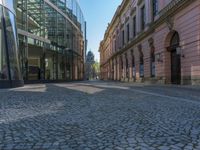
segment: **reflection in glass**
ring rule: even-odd
[[[3,19],[2,6],[0,6],[0,80],[7,80],[9,79],[8,70],[7,62],[6,57],[5,42],[4,34],[3,29]]]
[[[28,60],[26,61],[21,61],[22,66],[28,66],[21,68],[26,71],[25,78],[27,80],[71,80],[73,75],[77,72],[73,65],[81,64],[81,58],[79,61],[75,61],[74,57],[83,58],[85,45],[84,39],[85,33],[85,24],[84,17],[80,8],[76,0],[49,0],[55,7],[55,8],[43,1],[33,0],[27,1],[17,0],[17,6],[16,13],[18,17],[23,19],[17,19],[18,28],[29,33],[33,36],[20,35],[21,40],[20,47],[20,51],[22,51],[24,55],[22,56],[21,60]],[[63,12],[65,15],[58,12],[58,10]],[[23,11],[25,7],[27,11]],[[69,18],[67,20],[66,16]]]
[[[18,53],[17,38],[15,22],[15,18],[13,13],[12,13],[6,9],[5,8],[5,12],[6,30],[6,35],[8,47],[9,60],[10,66],[10,70],[11,80],[21,80],[20,73],[19,65],[19,61],[18,57],[19,57]]]

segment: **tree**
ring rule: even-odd
[[[97,78],[95,79],[99,78],[100,70],[100,63],[98,61],[94,61],[96,62],[92,65],[93,71],[93,78]]]

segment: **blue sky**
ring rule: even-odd
[[[99,60],[99,55],[98,51],[99,47],[99,44],[102,39],[108,24],[111,20],[119,4],[120,5],[122,1],[123,0],[78,0],[80,4],[80,6],[84,14],[85,19],[87,22],[87,32],[88,46],[88,50],[92,49],[91,50],[95,55],[95,59]]]

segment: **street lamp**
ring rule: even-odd
[[[157,53],[155,56],[155,57],[157,61],[157,62],[161,62],[162,64],[163,61],[161,55],[161,53]]]
[[[185,57],[185,55],[183,53],[181,46],[178,46],[176,49],[177,56],[178,55],[182,56],[180,57]]]

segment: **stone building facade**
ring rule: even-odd
[[[101,75],[101,79],[106,80],[116,80],[121,81],[142,82],[159,83],[168,84],[200,84],[200,0],[123,0],[121,4],[116,11],[114,16],[105,33],[104,38],[101,42],[99,50],[100,51]]]

